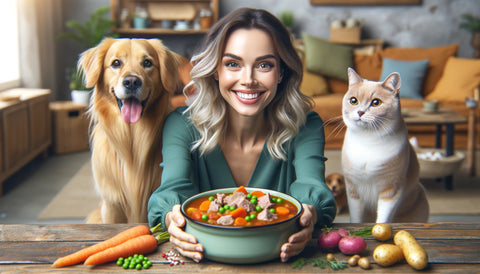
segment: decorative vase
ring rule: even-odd
[[[147,28],[147,23],[148,19],[147,18],[139,17],[135,17],[133,20],[133,25],[135,29],[143,29]]]
[[[90,103],[91,91],[89,90],[72,90],[71,93],[72,101],[77,104],[89,105]]]

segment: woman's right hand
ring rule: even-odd
[[[168,231],[170,235],[170,241],[174,246],[177,251],[182,255],[186,257],[192,258],[195,262],[199,262],[203,257],[203,247],[197,240],[193,235],[187,233],[182,229],[185,227],[186,221],[184,217],[180,211],[180,205],[176,204],[173,208],[172,211],[168,212],[165,219],[165,223]]]

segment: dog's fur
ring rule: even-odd
[[[326,183],[334,195],[337,209],[337,214],[338,214],[346,210],[348,210],[348,204],[347,199],[346,188],[344,178],[344,176],[338,173],[330,173],[326,178]]]
[[[162,129],[164,121],[170,110],[170,97],[184,87],[179,77],[179,71],[182,67],[182,57],[166,48],[159,39],[116,39],[106,38],[99,45],[82,53],[78,65],[85,73],[87,87],[94,87],[89,113],[91,120],[90,138],[92,153],[92,168],[97,190],[101,197],[101,206],[87,218],[87,223],[140,223],[147,222],[147,203],[151,193],[159,187],[161,178],[162,144]]]

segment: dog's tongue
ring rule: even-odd
[[[143,108],[141,104],[138,100],[131,98],[128,99],[124,100],[123,105],[121,109],[121,113],[124,121],[127,123],[134,123],[138,122],[141,116]]]

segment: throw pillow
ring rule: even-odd
[[[480,59],[473,59],[450,57],[447,62],[442,76],[432,93],[427,96],[426,99],[431,100],[435,100],[465,103],[465,98],[473,96],[473,90],[480,85]]]
[[[382,52],[382,58],[389,58],[399,60],[404,60],[408,61],[429,59],[429,64],[425,78],[423,92],[424,97],[432,92],[441,76],[445,65],[449,57],[456,55],[459,45],[457,44],[427,48],[397,48],[387,47]]]
[[[429,63],[429,59],[417,61],[403,61],[385,58],[383,60],[383,67],[381,77],[381,81],[384,81],[390,73],[394,72],[398,72],[401,78],[401,82],[400,97],[404,98],[408,98],[421,99],[422,97],[421,91],[423,86],[423,81],[426,70]]]
[[[324,76],[331,77],[345,81],[348,81],[348,76],[347,71],[348,67],[353,67],[353,47],[344,45],[335,44],[321,38],[304,33],[302,35],[304,40],[306,56],[305,57],[307,70]]]
[[[308,96],[313,97],[328,94],[330,93],[328,89],[328,85],[326,79],[321,75],[314,73],[310,72],[306,70],[304,65],[303,78],[300,87],[300,91],[304,94]]]

